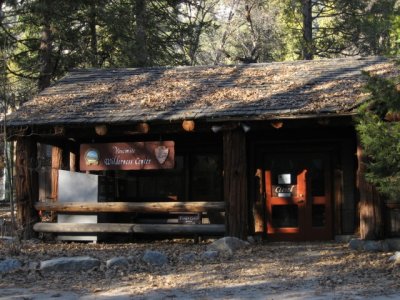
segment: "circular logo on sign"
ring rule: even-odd
[[[90,149],[86,151],[85,156],[85,161],[87,166],[94,165],[98,165],[99,163],[100,156],[98,150],[94,149]]]

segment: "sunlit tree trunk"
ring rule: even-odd
[[[52,60],[53,40],[53,36],[50,19],[51,10],[50,7],[51,5],[50,0],[41,0],[42,17],[42,28],[40,45],[39,52],[39,59],[40,67],[38,83],[38,89],[42,90],[50,85],[53,68]]]
[[[97,38],[96,23],[97,16],[96,9],[96,4],[97,3],[93,2],[90,5],[89,20],[90,34],[91,38],[90,42],[91,54],[91,63],[92,67],[99,67],[98,58]]]
[[[303,36],[302,47],[302,58],[306,60],[312,60],[314,55],[313,38],[313,33],[312,28],[313,24],[312,7],[312,0],[301,0],[302,12],[303,23],[302,32]]]
[[[136,39],[136,50],[135,57],[136,55],[137,66],[142,67],[148,65],[147,37],[146,32],[146,0],[136,0],[135,3],[136,27],[136,33],[135,31]]]

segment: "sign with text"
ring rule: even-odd
[[[297,185],[285,185],[279,184],[281,185],[273,185],[272,188],[272,196],[275,197],[296,197],[297,195]]]
[[[174,161],[175,153],[173,141],[151,141],[149,142],[112,143],[81,144],[80,149],[80,170],[84,171],[97,170],[146,170],[169,169],[174,168]]]

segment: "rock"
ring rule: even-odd
[[[38,262],[29,262],[28,265],[28,270],[35,270],[39,269],[40,265]]]
[[[400,252],[394,252],[396,253],[387,260],[390,262],[394,262],[395,265],[400,264]]]
[[[143,261],[147,263],[152,265],[161,266],[169,262],[167,256],[162,253],[158,251],[146,250],[142,258]]]
[[[392,238],[384,240],[387,242],[389,249],[389,250],[394,251],[400,251],[400,238]]]
[[[201,255],[201,259],[207,261],[213,261],[217,259],[219,255],[219,252],[214,250],[209,250],[205,252]]]
[[[239,239],[235,237],[224,237],[217,240],[211,244],[207,247],[207,250],[213,250],[232,255],[236,250],[246,247],[250,244],[249,243],[245,241]]]
[[[247,240],[250,244],[254,244],[256,241],[254,237],[252,236],[248,236]]]
[[[129,266],[129,262],[127,258],[125,257],[114,257],[108,260],[107,260],[106,264],[107,268],[117,267],[124,268],[128,268]]]
[[[354,250],[363,250],[364,245],[364,241],[358,238],[353,238],[355,239],[351,239],[349,243],[349,248],[353,249]]]
[[[190,253],[186,253],[181,256],[180,260],[185,263],[193,263],[196,259],[196,254],[192,252],[188,252]]]
[[[22,265],[20,261],[16,259],[6,259],[2,261],[0,261],[0,273],[5,273],[16,270],[22,267]]]
[[[368,241],[364,241],[364,245],[363,249],[366,251],[371,252],[384,252],[389,250],[389,248],[388,244],[384,241],[378,241],[366,240]]]
[[[358,250],[362,250],[370,252],[382,252],[389,251],[389,244],[384,240],[377,240],[379,241],[369,240],[353,239],[349,241],[349,246],[351,249]]]
[[[47,271],[84,271],[89,270],[95,267],[99,267],[101,262],[97,259],[86,256],[80,257],[64,257],[43,261],[40,262],[40,270]]]
[[[356,237],[353,235],[336,235],[335,238],[335,242],[340,243],[348,243],[353,239]]]

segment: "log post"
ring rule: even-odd
[[[33,224],[39,221],[39,217],[38,213],[34,207],[34,204],[38,201],[39,191],[37,164],[37,144],[34,139],[26,137],[21,137],[17,139],[16,152],[16,165],[15,163],[16,172],[15,183],[16,195],[17,217],[18,226],[22,231],[22,238],[27,239],[34,237]]]
[[[382,205],[382,200],[375,186],[367,182],[365,178],[366,166],[366,158],[360,145],[358,145],[357,150],[358,165],[357,176],[357,184],[359,192],[360,202],[359,201],[360,224],[360,239],[370,240],[381,239],[384,235],[384,229]]]
[[[53,199],[53,201],[57,201],[58,191],[58,170],[62,168],[62,149],[58,147],[54,146],[52,148],[52,155],[51,162],[52,160],[51,183],[51,199]]]
[[[264,190],[263,186],[264,178],[262,169],[257,169],[255,174],[257,191],[256,195],[256,199],[253,205],[254,230],[255,235],[256,234],[263,234],[265,231],[264,217],[265,207],[264,202],[265,204]]]
[[[51,183],[51,199],[53,199],[53,201],[56,201],[58,197],[58,170],[61,170],[66,168],[66,166],[69,166],[69,155],[70,155],[69,151],[65,151],[63,148],[57,146],[53,146],[52,149],[52,162]]]
[[[226,228],[226,235],[233,236],[243,239],[247,239],[248,229],[248,212],[247,186],[246,139],[245,134],[241,129],[238,128],[234,129],[223,131],[223,148],[224,170],[224,197],[226,208],[225,224]]]

